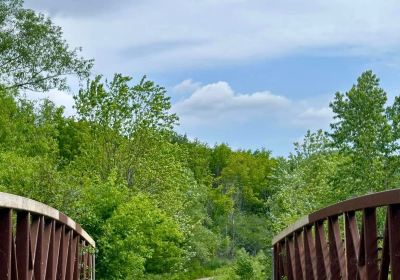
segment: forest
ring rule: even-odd
[[[400,96],[389,102],[385,90],[379,86],[379,78],[371,71],[365,71],[346,92],[337,92],[329,105],[334,115],[329,131],[309,131],[299,143],[295,143],[291,154],[286,157],[273,157],[268,148],[256,150],[234,150],[226,142],[211,146],[175,132],[180,117],[171,112],[171,102],[166,89],[145,77],[135,84],[131,77],[118,73],[111,79],[92,75],[93,60],[82,57],[80,49],[71,47],[63,38],[62,30],[47,17],[24,7],[22,0],[1,0],[0,5],[0,191],[32,198],[58,209],[81,224],[97,243],[96,274],[97,279],[194,279],[210,276],[220,279],[272,279],[271,239],[274,235],[303,215],[330,204],[363,194],[396,188],[399,184],[400,148]],[[47,99],[36,101],[26,98],[32,92],[45,92],[52,89],[69,90],[68,79],[73,76],[81,81],[81,89],[74,93],[76,116],[66,117],[63,110]]]

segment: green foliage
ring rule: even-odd
[[[256,257],[252,257],[242,248],[236,252],[236,261],[229,266],[223,268],[217,271],[217,275],[215,279],[220,280],[263,280],[267,277],[265,269],[265,264],[266,260],[265,256],[261,251]]]
[[[370,70],[362,74],[358,79],[356,84],[349,91],[344,94],[337,92],[334,100],[330,105],[335,114],[334,119],[337,121],[331,125],[332,131],[331,136],[335,146],[344,151],[360,156],[368,156],[373,157],[388,154],[387,145],[392,139],[390,132],[390,128],[385,113],[385,106],[387,99],[386,94],[383,89],[379,87],[379,80]]]
[[[127,84],[133,79],[119,74],[115,74],[112,82],[101,83],[101,76],[97,76],[94,80],[88,82],[86,89],[81,89],[75,97],[77,110],[82,119],[91,122],[99,124],[102,127],[107,127],[124,135],[130,137],[140,128],[146,128],[163,130],[164,129],[170,130],[177,123],[177,115],[169,113],[171,107],[170,102],[170,98],[166,96],[165,89],[144,78],[136,85],[132,87]]]
[[[234,268],[234,270],[239,279],[244,280],[258,280],[265,279],[265,275],[263,272],[263,267],[262,263],[263,261],[263,257],[261,253],[258,257],[259,258],[254,259],[254,260],[249,256],[245,250],[242,249],[237,252],[237,257],[236,262]]]
[[[103,258],[99,260],[100,267],[99,270],[100,277],[104,277],[104,279],[137,279],[143,276],[145,271],[151,273],[169,272],[180,269],[185,259],[185,252],[181,245],[184,241],[184,236],[179,228],[179,226],[174,220],[159,209],[154,207],[155,202],[147,196],[142,194],[138,194],[125,204],[121,204],[104,226],[104,234],[99,243],[104,252]]]
[[[62,32],[60,27],[54,25],[50,19],[29,9],[23,9],[23,0],[4,0],[0,2],[0,82],[6,86],[12,88],[45,91],[53,88],[64,89],[68,88],[66,77],[68,75],[75,75],[80,78],[84,78],[88,77],[92,64],[92,60],[87,60],[79,56],[80,48],[71,49],[62,37]]]
[[[379,85],[379,79],[370,71],[366,71],[358,78],[357,84],[344,94],[337,92],[334,100],[330,105],[334,113],[336,122],[331,125],[332,131],[331,135],[333,142],[333,146],[339,150],[343,154],[349,155],[349,160],[344,166],[337,179],[338,183],[347,184],[353,193],[363,193],[366,189],[369,191],[377,191],[390,188],[395,187],[396,178],[393,177],[391,163],[393,160],[392,154],[396,145],[396,139],[394,134],[395,128],[391,129],[390,120],[387,113],[389,110],[392,119],[396,119],[395,107],[389,108],[385,108],[387,100],[386,92]],[[352,182],[351,185],[346,183],[349,178]]]
[[[129,190],[123,182],[118,182],[117,173],[113,171],[106,180],[102,180],[98,177],[88,177],[86,176],[81,179],[79,194],[79,199],[75,205],[74,212],[70,215],[80,220],[81,225],[88,231],[89,231],[94,239],[100,239],[103,233],[103,223],[110,218],[119,205],[126,203],[129,198]]]
[[[63,206],[64,194],[68,191],[68,187],[63,184],[59,175],[55,169],[52,162],[44,157],[36,156],[32,157],[19,155],[13,152],[2,152],[0,155],[0,185],[4,186],[8,192],[32,198],[38,200],[55,207],[59,207]]]
[[[275,166],[274,160],[270,158],[270,153],[265,151],[257,151],[253,153],[249,151],[239,151],[229,156],[219,178],[220,185],[226,190],[228,190],[234,186],[235,190],[235,200],[237,208],[244,211],[255,212],[265,212],[264,204],[270,193],[270,187],[269,176]]]

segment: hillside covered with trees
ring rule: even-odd
[[[321,207],[362,194],[395,188],[399,185],[400,96],[389,105],[385,91],[380,87],[378,78],[370,71],[364,72],[347,92],[336,94],[330,105],[335,117],[329,131],[308,132],[301,143],[295,143],[293,153],[286,157],[273,157],[268,149],[254,150],[234,150],[227,144],[207,145],[198,140],[193,141],[173,131],[179,122],[179,117],[172,113],[170,99],[165,89],[145,77],[136,85],[128,75],[116,74],[109,82],[100,76],[91,77],[92,60],[81,57],[80,50],[71,48],[63,38],[61,30],[45,16],[24,8],[21,0],[2,0],[0,6],[0,190],[35,199],[58,209],[77,221],[97,241],[96,275],[98,279],[193,279],[212,275],[219,279],[265,279],[271,277],[271,237],[301,216]],[[75,76],[82,81],[82,88],[74,94],[76,116],[65,117],[62,107],[58,107],[49,100],[31,101],[25,97],[31,91],[47,91],[51,89],[67,89],[69,76]]]

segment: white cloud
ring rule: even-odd
[[[190,93],[200,88],[201,84],[202,83],[196,82],[195,82],[191,79],[187,79],[185,80],[173,87],[173,91],[179,93]]]
[[[263,123],[283,126],[287,128],[291,126],[313,128],[325,128],[331,119],[332,114],[329,108],[325,107],[317,107],[317,104],[304,100],[295,101],[281,95],[277,95],[267,91],[263,91],[245,94],[236,93],[227,82],[222,81],[205,85],[198,88],[188,97],[174,104],[172,110],[177,113],[181,120],[183,130],[186,128],[190,130],[194,127],[210,127],[223,126],[239,122],[243,124],[248,124]]]
[[[333,116],[332,110],[327,107],[319,108],[311,108],[313,107],[309,108],[298,116],[301,119],[306,119],[325,118],[332,118]]]
[[[368,54],[379,55],[400,49],[400,22],[398,16],[400,9],[400,2],[393,0],[384,1],[364,0],[349,1],[345,0],[326,1],[322,0],[301,1],[289,0],[280,1],[264,0],[245,1],[241,0],[184,0],[174,0],[168,1],[151,0],[147,1],[123,1],[123,8],[110,9],[109,13],[92,14],[87,10],[88,16],[82,17],[72,13],[62,14],[62,4],[54,19],[56,23],[62,26],[68,41],[73,45],[83,45],[86,54],[96,59],[97,70],[108,73],[119,72],[130,72],[137,70],[144,72],[210,66],[228,61],[237,62],[294,54],[299,52],[329,49],[345,54]],[[105,1],[100,1],[99,6],[105,6]]]
[[[327,128],[329,123],[332,121],[333,117],[333,113],[329,107],[322,107],[318,108],[312,107],[307,107],[305,110],[297,114],[297,115],[293,120],[293,124],[308,128]]]

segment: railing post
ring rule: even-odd
[[[276,253],[276,246],[278,245],[274,245],[272,248],[273,253],[272,256],[272,261],[273,263],[272,268],[272,272],[273,280],[275,280],[279,279],[279,275],[277,275],[277,271],[276,267],[277,265],[276,260],[277,262]]]
[[[12,238],[12,209],[0,209],[0,272],[1,270],[0,276],[0,280],[11,280],[11,270]]]
[[[366,280],[375,280],[379,277],[378,266],[378,254],[377,239],[376,216],[376,212],[375,208],[365,208],[363,217],[364,221],[364,230],[363,234],[364,234],[365,249],[366,271]]]
[[[400,280],[400,204],[396,204],[394,205],[390,205],[388,210],[389,212],[388,219],[389,241],[389,246],[391,265],[391,274],[392,280]]]

